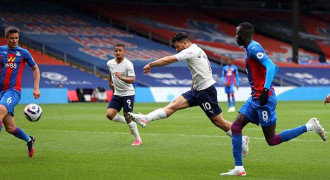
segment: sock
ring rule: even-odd
[[[151,112],[147,115],[147,119],[145,120],[149,121],[152,121],[162,119],[167,118],[166,112],[161,108],[157,109]]]
[[[312,123],[308,123],[306,124],[305,124],[307,131],[312,131],[313,129],[313,124]]]
[[[306,132],[307,132],[307,130],[306,125],[303,125],[292,129],[286,130],[282,132],[279,134],[281,138],[282,142],[285,142],[290,140]]]
[[[231,129],[232,131],[232,142],[233,154],[235,161],[235,166],[243,166],[242,153],[242,127],[236,120],[232,125]]]
[[[235,170],[236,169],[240,171],[243,171],[244,169],[244,167],[242,166],[235,166]]]
[[[235,107],[235,97],[233,93],[232,96],[232,107]]]
[[[231,128],[230,130],[225,133],[230,137],[232,137],[232,133]]]
[[[230,95],[227,100],[228,106],[231,107],[231,104]]]
[[[132,122],[128,123],[128,125],[130,129],[133,133],[135,137],[135,140],[137,140],[141,141],[141,137],[140,137],[138,129],[136,123],[134,121],[130,121]]]
[[[2,121],[0,119],[0,133],[2,129]]]
[[[31,140],[29,136],[29,135],[26,134],[23,130],[16,126],[14,133],[12,133],[14,136],[27,142],[29,142]]]
[[[116,115],[112,120],[116,122],[125,123],[127,123],[124,117],[120,115],[117,113]]]
[[[235,166],[243,166],[242,155],[242,134],[233,134],[232,137],[233,154],[235,161]]]

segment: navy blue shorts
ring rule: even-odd
[[[277,117],[276,115],[275,108],[276,110],[277,100],[276,95],[273,95],[269,97],[268,102],[266,105],[262,106],[259,105],[259,99],[253,99],[250,97],[244,104],[239,111],[241,113],[246,117],[254,124],[259,125],[259,124],[263,127],[267,127],[276,124]]]
[[[203,90],[198,91],[194,90],[193,89],[182,94],[182,95],[188,102],[190,106],[191,107],[199,105],[208,117],[213,117],[219,115],[222,111],[218,104],[217,97],[217,92],[216,88],[213,85],[208,88]]]
[[[134,101],[134,95],[130,96],[120,96],[114,95],[109,103],[108,108],[108,109],[111,108],[116,109],[119,113],[122,107],[124,110],[124,112],[131,112],[133,111]]]
[[[8,90],[4,91],[1,91],[0,94],[0,104],[4,105],[7,109],[9,115],[10,114],[14,116],[14,109],[15,107],[19,102],[21,98],[21,94],[18,91],[14,90]]]

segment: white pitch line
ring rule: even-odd
[[[177,136],[175,137],[182,136],[180,137],[188,136],[202,138],[230,138],[226,135],[227,136],[219,135],[197,135],[191,134],[193,135],[185,134],[170,134],[152,133],[142,133],[143,135],[156,136]],[[33,130],[35,131],[54,132],[73,133],[86,133],[105,134],[130,134],[127,132],[128,133],[122,132],[113,132],[95,131],[80,131],[62,130]],[[290,141],[305,142],[323,142],[323,140],[308,140],[298,139],[294,139]],[[251,137],[249,136],[250,139],[261,140],[265,141],[265,139],[264,138],[256,137]]]

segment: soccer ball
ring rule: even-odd
[[[39,120],[42,114],[42,110],[40,106],[36,104],[28,104],[24,109],[25,118],[30,121],[33,122],[35,122]]]

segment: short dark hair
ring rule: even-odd
[[[10,26],[6,28],[5,31],[5,37],[8,37],[10,35],[8,34],[15,33],[19,33],[19,32],[18,28],[17,28],[13,26]]]
[[[178,41],[179,42],[183,42],[185,39],[185,41],[189,41],[190,43],[190,39],[187,33],[185,32],[182,32],[178,33],[171,39],[172,45],[173,43]]]
[[[248,22],[242,22],[244,23],[240,23],[239,26],[241,27],[242,31],[246,33],[247,35],[251,35],[252,36],[254,32],[254,28],[252,24]]]
[[[125,50],[125,45],[123,44],[117,43],[119,44],[117,44],[113,47],[123,47]]]

